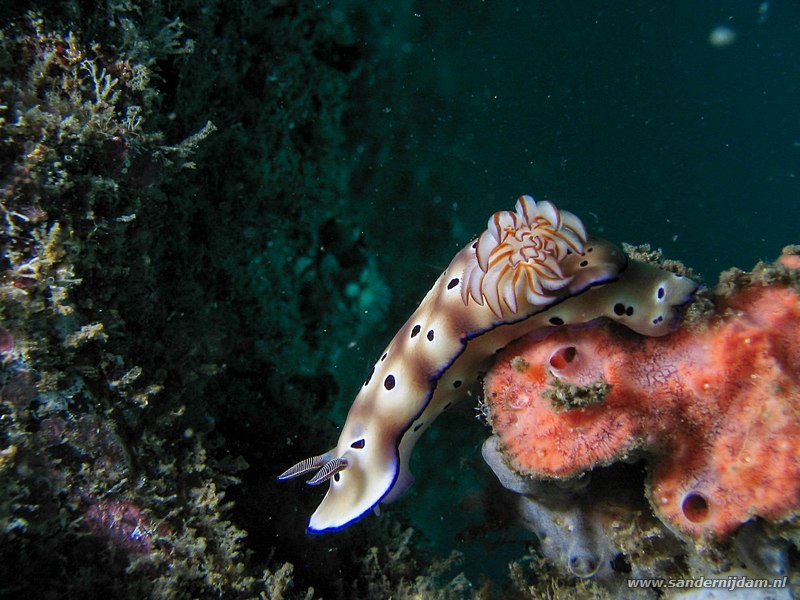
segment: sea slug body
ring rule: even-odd
[[[552,203],[521,196],[514,211],[498,211],[489,220],[486,231],[459,252],[378,359],[353,402],[336,447],[326,453],[303,460],[278,477],[286,480],[317,469],[308,483],[314,485],[329,481],[328,493],[309,520],[308,532],[317,533],[342,528],[363,516],[381,502],[393,502],[413,481],[408,465],[409,456],[418,438],[439,414],[460,398],[488,367],[496,352],[518,338],[531,333],[539,334],[564,325],[586,323],[603,316],[612,319],[643,335],[658,336],[672,332],[681,316],[677,308],[687,302],[698,287],[694,281],[643,262],[631,260],[614,244],[588,235],[581,221],[574,214],[558,210]]]

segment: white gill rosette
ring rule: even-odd
[[[585,228],[580,219],[570,212],[560,211],[549,201],[536,202],[532,197],[525,195],[518,199],[514,212],[508,211],[497,212],[489,220],[487,230],[482,233],[475,245],[475,256],[466,268],[463,276],[462,299],[466,305],[471,297],[480,305],[486,303],[497,317],[502,318],[510,313],[517,314],[523,303],[535,306],[548,305],[563,295],[573,276],[563,274],[561,263],[570,252],[583,256],[587,235]]]

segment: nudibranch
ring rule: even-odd
[[[343,528],[383,502],[393,502],[413,481],[408,462],[415,442],[436,417],[461,396],[486,371],[495,353],[516,339],[529,334],[540,336],[559,326],[586,323],[602,317],[613,319],[646,336],[661,336],[673,331],[680,318],[679,307],[689,301],[698,286],[693,280],[629,258],[614,244],[588,235],[579,218],[547,201],[536,202],[529,196],[520,197],[514,211],[496,212],[489,220],[487,230],[458,253],[378,359],[353,402],[336,447],[323,454],[303,460],[280,475],[278,479],[288,479],[316,470],[308,483],[314,485],[329,481],[328,493],[310,519],[307,531],[317,533]]]

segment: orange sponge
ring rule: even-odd
[[[564,329],[541,341],[519,341],[502,352],[484,382],[490,421],[512,469],[536,477],[567,478],[599,466],[643,455],[649,462],[648,497],[658,516],[674,529],[694,538],[722,539],[754,516],[778,521],[800,510],[800,294],[789,285],[753,285],[719,299],[713,313],[702,326],[686,327],[664,338],[643,338],[610,323],[593,328]]]

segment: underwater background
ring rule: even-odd
[[[3,362],[0,421],[0,597],[239,598],[532,597],[528,583],[551,582],[536,565],[534,536],[510,521],[479,448],[488,431],[470,400],[437,422],[418,445],[411,464],[417,481],[402,500],[334,535],[308,536],[304,530],[323,490],[275,480],[287,466],[332,446],[356,391],[378,354],[459,249],[484,229],[488,217],[526,193],[580,215],[589,231],[618,243],[651,244],[713,284],[721,270],[775,258],[787,244],[800,242],[800,3],[793,1],[550,2],[176,1],[0,2],[0,199],[4,213],[0,286],[0,350]]]

